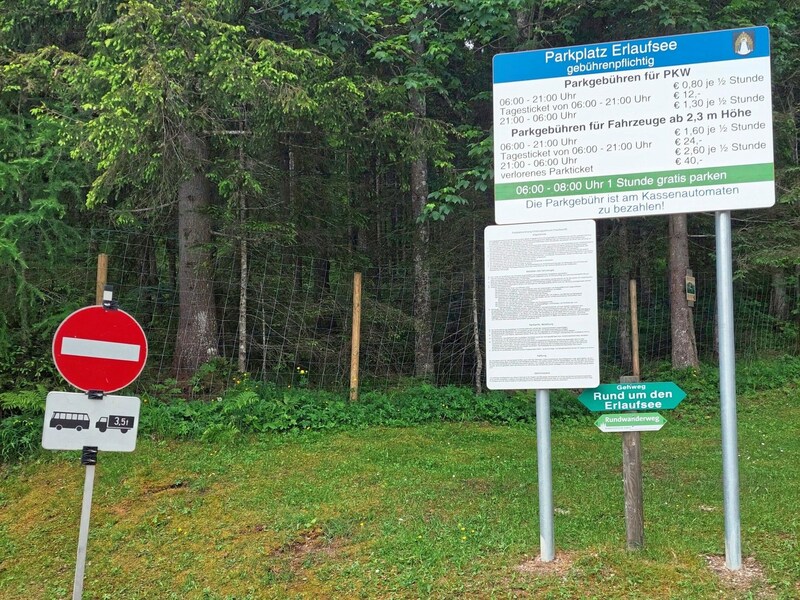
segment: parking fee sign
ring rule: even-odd
[[[121,389],[133,382],[141,373],[146,362],[148,347],[143,329],[131,315],[120,309],[108,309],[98,305],[77,310],[68,316],[57,329],[53,341],[53,358],[58,371],[70,384],[83,391],[97,390],[107,394]]]

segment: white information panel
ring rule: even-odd
[[[86,446],[96,446],[98,450],[130,452],[135,449],[138,430],[141,399],[137,397],[106,395],[101,399],[90,399],[86,394],[66,392],[49,392],[47,396],[42,439],[42,445],[45,449],[56,450],[79,450]]]
[[[558,223],[491,226],[485,229],[485,263],[487,386],[491,389],[546,389],[589,388],[599,386],[599,358],[595,222],[586,220]]]
[[[531,222],[622,217],[766,207],[775,204],[769,32],[766,26],[497,55],[494,60],[494,127],[495,219],[497,223]]]

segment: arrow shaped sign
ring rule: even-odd
[[[603,432],[623,432],[646,431],[659,431],[667,421],[664,417],[657,413],[625,413],[623,414],[605,414],[600,416],[594,424]]]
[[[596,388],[584,390],[578,398],[590,411],[599,412],[634,410],[661,410],[674,409],[686,397],[686,393],[673,382],[638,382],[634,383],[602,384]]]

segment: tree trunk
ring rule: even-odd
[[[793,312],[796,318],[800,323],[800,265],[795,265],[795,275],[794,279],[795,283],[795,296]],[[799,348],[800,346],[800,336],[798,339]]]
[[[411,89],[408,94],[414,118],[412,130],[412,143],[415,145],[411,167],[411,183],[412,217],[414,229],[413,251],[414,285],[415,363],[415,376],[427,380],[433,379],[434,371],[430,277],[428,261],[428,254],[430,235],[429,223],[423,216],[428,197],[428,178],[427,155],[425,147],[423,125],[426,114],[426,98],[424,93],[417,89]],[[412,42],[413,53],[421,59],[425,49],[421,41]]]
[[[284,165],[286,172],[283,190],[285,204],[288,208],[291,223],[298,225],[301,209],[298,204],[296,161],[296,157],[292,144],[292,140],[287,140],[287,148],[284,158]],[[302,249],[298,240],[291,246],[294,253],[293,259],[295,264],[294,273],[294,289],[293,293],[300,293],[303,287],[303,258],[301,255]]]
[[[241,187],[238,192],[238,210],[240,253],[240,280],[238,325],[239,337],[237,364],[238,371],[244,374],[247,370],[247,331],[248,327],[247,314],[247,309],[249,278],[248,241],[245,226],[247,215],[247,196]],[[245,170],[244,147],[242,143],[239,147],[239,167]],[[246,124],[241,120],[240,129],[245,130]]]
[[[687,300],[685,290],[685,279],[689,264],[688,241],[688,227],[686,214],[676,214],[669,217],[669,289],[672,348],[671,355],[673,368],[679,369],[699,366],[692,312]]]
[[[316,257],[312,259],[312,268],[314,288],[314,299],[321,302],[330,290],[330,268],[331,264],[328,258]],[[319,250],[324,253],[324,248]]]
[[[428,251],[430,234],[428,221],[422,218],[428,195],[427,154],[420,143],[411,167],[412,218],[414,222],[413,256],[414,282],[413,302],[414,308],[415,342],[415,376],[425,379],[432,379],[434,372],[434,366],[432,344],[430,276],[428,261]],[[421,140],[421,120],[425,114],[425,96],[417,90],[410,90],[412,109],[417,120],[414,126],[414,140]]]
[[[472,273],[470,278],[471,296],[473,339],[475,359],[475,393],[482,394],[483,360],[483,356],[481,346],[480,325],[478,305],[478,285],[477,278],[479,273],[477,255],[477,240],[476,229],[473,229],[472,252]]]
[[[630,294],[631,262],[626,220],[622,219],[619,225],[619,231],[620,237],[619,241],[620,265],[618,273],[619,317],[618,339],[621,367],[626,374],[632,372],[633,367]]]
[[[788,320],[790,314],[788,293],[787,290],[787,281],[784,269],[776,267],[772,269],[771,278],[771,290],[769,310],[770,315],[775,318],[782,321]]]
[[[249,280],[248,241],[244,230],[243,232],[246,207],[246,200],[244,194],[240,193],[240,228],[241,233],[240,242],[240,277],[238,326],[239,336],[237,368],[240,373],[245,373],[247,369],[247,295]]]
[[[203,172],[209,156],[205,141],[192,134],[184,133],[180,139],[185,155],[197,161],[194,174],[180,185],[178,193],[178,260],[179,320],[174,361],[174,372],[179,381],[184,381],[193,375],[199,366],[218,355],[215,299],[213,292],[211,243],[211,221],[208,211],[211,200],[211,185]]]
[[[140,258],[138,284],[141,290],[146,290],[143,294],[146,316],[144,321],[144,325],[151,326],[156,310],[157,303],[158,273],[156,240],[155,236],[147,235],[144,239]]]

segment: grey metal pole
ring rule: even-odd
[[[79,534],[76,568],[73,587],[73,600],[81,600],[82,596],[85,570],[91,508],[95,470],[95,462],[86,463],[85,477]],[[93,447],[94,455],[93,459],[96,461],[96,457],[97,449]],[[86,460],[87,449],[84,447],[84,460]]]
[[[554,561],[555,555],[553,515],[552,465],[550,418],[550,405],[549,390],[536,390],[536,397],[537,463],[538,468],[539,523],[540,527],[540,559],[544,562]]]
[[[715,212],[716,245],[717,301],[719,341],[719,355],[723,478],[723,491],[726,567],[731,570],[738,570],[742,567],[741,548],[741,523],[740,518],[736,395],[735,378],[735,358],[733,300],[731,218],[730,211]]]

